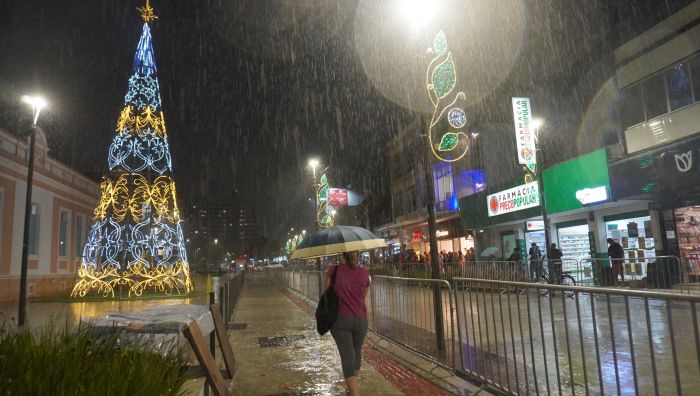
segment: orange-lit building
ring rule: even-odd
[[[44,133],[37,129],[30,226],[29,253],[27,279],[27,292],[29,297],[68,296],[71,290],[94,208],[99,196],[99,184],[50,156]],[[25,207],[28,150],[26,141],[0,129],[0,302],[18,301]]]

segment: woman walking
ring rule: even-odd
[[[356,252],[343,253],[341,265],[329,268],[325,281],[324,292],[330,285],[333,271],[337,271],[335,278],[334,290],[339,300],[338,317],[331,329],[331,333],[336,343],[341,359],[342,368],[348,390],[351,396],[359,395],[357,378],[361,364],[361,351],[364,339],[368,330],[367,311],[365,300],[370,282],[368,271],[358,266]]]

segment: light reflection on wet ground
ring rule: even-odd
[[[37,301],[29,300],[27,306],[27,324],[34,330],[53,323],[57,326],[73,326],[78,324],[81,318],[85,319],[103,316],[109,313],[118,313],[135,312],[154,305],[177,304],[208,304],[208,297],[200,292],[197,297],[187,298],[182,297],[126,300],[111,300],[93,301],[77,299],[63,302]],[[17,302],[0,304],[0,323],[5,320],[12,321],[16,319],[18,307]],[[206,279],[202,276],[192,276],[196,291],[206,291]],[[212,289],[217,291],[220,277],[211,277]]]

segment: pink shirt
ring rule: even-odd
[[[361,267],[351,268],[347,265],[340,265],[337,267],[336,282],[335,280],[334,290],[339,299],[339,315],[353,316],[358,317],[367,317],[367,310],[365,302],[365,289],[369,287],[370,283],[369,275],[367,270]],[[335,266],[328,268],[327,276],[331,276]]]

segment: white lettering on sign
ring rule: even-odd
[[[539,191],[537,182],[532,182],[493,194],[487,196],[487,202],[488,214],[490,217],[534,207],[539,206]]]
[[[528,231],[544,230],[544,221],[540,220],[541,221],[536,220],[534,221],[527,221],[526,223],[526,227]]]
[[[447,236],[449,235],[449,231],[445,230],[437,230],[436,233],[436,237],[442,237]]]
[[[689,151],[682,154],[674,154],[674,157],[677,168],[680,172],[688,172],[692,167],[692,157],[693,151]]]
[[[512,105],[515,131],[516,133],[516,144],[519,164],[532,164],[536,163],[535,152],[535,131],[531,129],[532,116],[529,98],[521,97],[512,97]]]
[[[576,191],[576,199],[583,205],[587,205],[600,202],[606,201],[609,199],[608,188],[605,186],[600,186],[602,187],[588,188]]]

